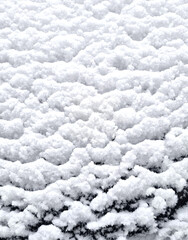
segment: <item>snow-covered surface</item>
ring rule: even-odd
[[[59,240],[77,239],[82,240],[131,239],[158,240],[188,240],[188,208],[186,204],[188,197],[188,69],[188,0],[105,0],[1,0],[0,5],[0,159],[0,239]]]

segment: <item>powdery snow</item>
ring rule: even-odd
[[[59,240],[75,239],[80,240],[168,240],[188,240],[188,184],[188,46],[188,4],[186,0],[161,0],[157,1],[131,0],[20,0],[4,1],[0,5],[0,239]]]

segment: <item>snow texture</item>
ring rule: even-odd
[[[188,240],[188,78],[188,4],[187,0],[58,0],[1,0],[0,5],[0,240],[16,239],[43,240],[143,240]]]

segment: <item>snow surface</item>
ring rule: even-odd
[[[82,240],[142,240],[188,240],[188,234],[188,74],[188,0],[71,0],[1,0],[0,7],[0,239],[59,240],[77,239]]]

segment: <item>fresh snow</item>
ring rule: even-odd
[[[2,0],[0,4],[0,239],[5,240],[17,239],[44,240],[188,240],[188,79],[188,0],[107,0],[14,0],[8,1]]]

